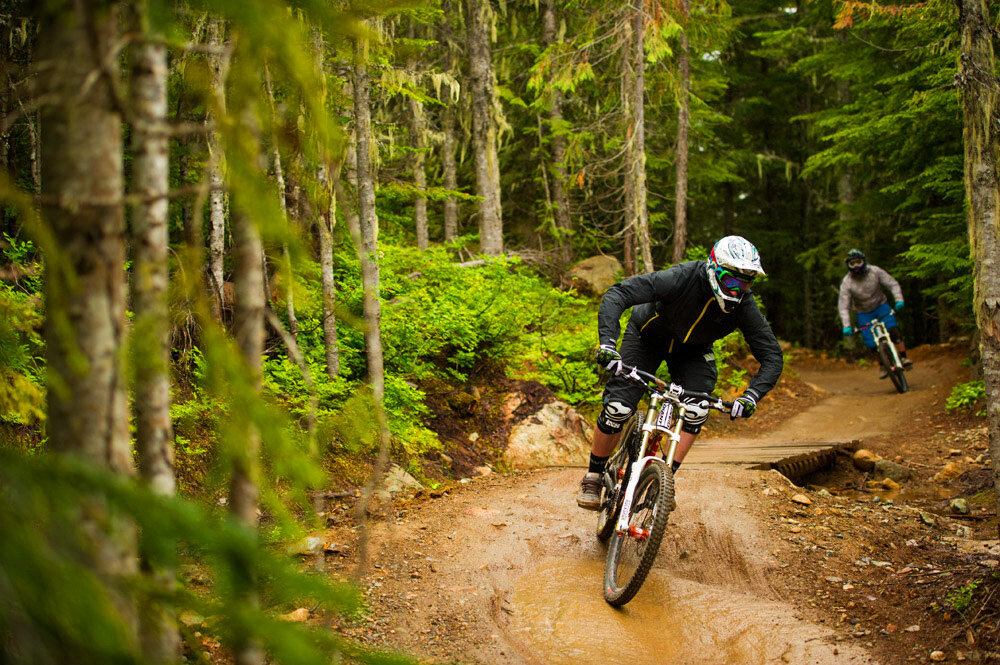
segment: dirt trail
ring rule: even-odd
[[[764,518],[766,496],[785,481],[779,474],[748,470],[712,459],[707,443],[677,477],[678,504],[655,567],[636,599],[619,612],[605,604],[601,593],[605,551],[593,534],[595,514],[577,509],[574,500],[580,469],[550,469],[477,479],[435,498],[416,498],[402,509],[394,522],[382,523],[373,532],[376,567],[364,581],[372,609],[367,623],[346,631],[424,657],[428,663],[465,662],[489,664],[632,663],[778,664],[856,664],[881,662],[857,641],[837,641],[833,628],[804,619],[803,614],[779,594],[772,582],[786,566],[776,556],[782,540]],[[764,441],[847,440],[888,431],[915,412],[941,399],[943,389],[962,377],[953,357],[920,362],[911,375],[912,392],[898,396],[887,381],[876,381],[873,368],[801,369],[800,376],[829,393],[825,400],[791,418],[765,437]],[[734,440],[717,441],[721,450]]]

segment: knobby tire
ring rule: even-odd
[[[879,356],[884,366],[888,371],[889,377],[897,391],[905,394],[908,390],[908,383],[903,368],[894,361],[894,357],[891,350],[888,346],[888,342],[881,342],[878,347]]]
[[[628,483],[632,463],[636,457],[638,445],[638,438],[641,434],[638,423],[638,416],[633,416],[623,427],[622,434],[617,447],[607,462],[601,494],[601,508],[599,512],[596,533],[599,541],[607,541],[614,531],[620,510],[622,497],[620,493],[616,496],[610,497],[616,486],[624,488]],[[617,485],[617,471],[622,468],[626,471],[621,484]]]
[[[610,542],[607,556],[604,583],[604,598],[613,607],[621,607],[633,598],[644,582],[658,553],[662,539],[665,533],[669,514],[674,498],[674,479],[670,469],[665,463],[653,462],[642,470],[636,489],[633,505],[633,511],[629,524],[649,530],[649,537],[644,541],[640,541],[626,534],[615,533]]]

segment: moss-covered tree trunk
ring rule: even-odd
[[[42,108],[46,130],[42,145],[44,213],[58,244],[59,253],[47,260],[46,289],[47,321],[46,337],[49,385],[48,436],[53,449],[73,452],[118,471],[132,470],[122,350],[126,335],[124,263],[124,234],[121,117],[115,108],[114,94],[105,76],[94,79],[95,65],[91,39],[97,49],[110,47],[117,20],[86,2],[87,10],[100,14],[91,25],[97,34],[89,34],[81,18],[51,2],[43,19],[40,59],[48,64],[42,86],[55,102]]]
[[[265,301],[263,251],[259,230],[247,213],[236,204],[232,217],[234,276],[233,330],[254,390],[260,392],[262,380],[262,361],[265,333]],[[259,491],[257,480],[259,469],[260,433],[248,413],[235,416],[240,428],[238,440],[243,440],[243,446],[233,452],[229,500],[231,513],[249,529],[257,532]],[[262,665],[264,658],[260,645],[247,635],[236,635],[234,639],[234,662],[238,665]],[[247,603],[256,603],[256,594],[251,583],[241,590]],[[246,571],[248,580],[254,579],[251,571]]]
[[[622,97],[625,116],[627,145],[625,155],[625,214],[624,223],[626,227],[626,263],[629,263],[628,240],[632,238],[637,255],[633,263],[641,262],[643,272],[650,272],[654,269],[651,254],[648,219],[645,159],[644,84],[645,55],[644,50],[645,11],[639,7],[629,8],[624,11],[623,18],[627,28],[623,32],[627,37],[623,60]]]
[[[549,92],[551,99],[550,107],[548,112],[550,152],[552,164],[552,203],[559,259],[564,263],[569,263],[572,259],[572,246],[570,239],[573,231],[569,199],[566,182],[567,178],[565,162],[566,148],[566,139],[563,128],[562,99],[562,92],[553,87]],[[543,45],[548,48],[557,42],[557,10],[555,0],[547,0],[543,13]]]
[[[503,251],[503,233],[499,169],[497,145],[498,141],[496,124],[493,120],[494,86],[489,37],[492,13],[488,0],[466,0],[467,35],[473,128],[472,133],[477,187],[476,192],[481,199],[479,203],[479,222],[480,248],[483,253],[489,255],[500,255]]]
[[[974,305],[981,337],[982,369],[985,381],[991,452],[998,505],[1000,510],[1000,235],[997,228],[1000,205],[1000,179],[998,175],[998,140],[996,128],[1000,119],[1000,88],[996,75],[996,65],[988,6],[983,0],[962,0],[959,4],[962,48],[959,70],[959,79],[963,95],[965,174],[970,241],[974,259]]]
[[[164,496],[174,495],[176,486],[173,464],[173,435],[170,415],[169,344],[170,327],[167,296],[168,276],[168,206],[169,172],[168,139],[165,130],[167,118],[167,54],[165,45],[148,41],[135,43],[131,52],[130,103],[135,116],[132,129],[133,191],[143,199],[134,207],[132,221],[134,259],[132,285],[134,318],[131,356],[135,375],[134,400],[136,416],[136,444],[141,475],[153,491]],[[158,605],[140,613],[142,650],[146,661],[154,665],[175,662],[180,658],[180,641],[175,618],[166,605]],[[150,572],[165,589],[173,589],[175,572],[171,570],[155,570]],[[137,11],[137,28],[145,32],[143,7]]]
[[[443,184],[446,189],[457,192],[457,173],[455,153],[456,149],[456,136],[455,107],[450,102],[442,112],[442,130],[443,136],[441,153],[443,176]],[[458,233],[458,203],[454,196],[448,196],[443,202],[443,215],[444,237],[445,242],[456,240]]]
[[[42,38],[38,55],[42,63],[38,82],[40,94],[50,102],[42,107],[43,140],[41,146],[44,219],[51,231],[52,244],[47,244],[45,284],[48,433],[50,449],[123,474],[133,473],[124,364],[126,335],[125,298],[125,230],[123,208],[123,145],[116,76],[97,74],[118,38],[117,6],[91,1],[71,3],[47,2],[40,7]],[[78,506],[81,534],[88,547],[82,555],[99,576],[107,580],[108,598],[94,598],[94,603],[112,602],[131,634],[135,627],[135,607],[123,581],[136,573],[135,529],[111,511],[100,496],[87,496]]]
[[[684,261],[688,238],[687,215],[689,133],[690,119],[690,50],[686,32],[682,31],[679,36],[678,69],[678,122],[675,169],[676,178],[675,185],[675,217],[672,262],[676,264]],[[686,20],[689,9],[688,0],[682,0],[681,7]]]

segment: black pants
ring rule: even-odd
[[[620,351],[624,365],[633,365],[646,372],[655,373],[662,363],[666,361],[671,381],[689,390],[712,393],[718,376],[713,350],[709,347],[684,345],[673,339],[650,341],[642,340],[636,327],[631,322],[627,325]],[[632,415],[645,391],[640,384],[615,375],[608,380],[603,395],[604,408],[598,420],[598,425],[603,432],[610,434],[618,433],[623,422],[617,424],[623,414]],[[683,427],[685,431],[698,434],[704,421],[702,417],[699,422],[686,421]]]

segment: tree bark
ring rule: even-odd
[[[371,162],[371,128],[370,85],[362,42],[356,42],[354,52],[353,98],[355,121],[355,172],[362,256],[362,275],[364,283],[364,314],[366,325],[366,343],[368,378],[379,401],[384,390],[384,372],[380,328],[381,322],[379,265],[376,260],[378,252],[378,220],[376,216],[374,190]]]
[[[336,282],[333,266],[333,227],[336,222],[336,202],[329,172],[329,157],[324,155],[324,162],[317,171],[317,181],[322,191],[331,197],[326,210],[314,215],[314,226],[318,239],[319,261],[321,268],[321,276],[324,346],[327,376],[332,380],[337,378],[340,372],[339,355],[339,346],[336,313]],[[326,75],[324,61],[325,49],[321,32],[317,29],[313,35],[313,42],[315,65],[322,78],[322,95],[326,100]]]
[[[357,508],[356,519],[362,526],[359,547],[359,576],[367,568],[367,530],[364,526],[367,508],[388,466],[389,446],[389,432],[384,407],[384,372],[381,327],[380,277],[378,261],[378,221],[375,213],[374,186],[372,175],[370,150],[371,140],[370,85],[366,64],[367,53],[363,42],[354,41],[353,92],[355,123],[355,159],[354,182],[357,195],[357,215],[347,214],[348,224],[360,259],[363,290],[367,371],[367,381],[371,389],[379,436],[379,448],[371,478],[365,487]]]
[[[624,61],[622,84],[628,142],[626,154],[625,203],[625,224],[632,229],[631,236],[634,240],[643,271],[651,273],[654,269],[651,253],[648,218],[644,142],[644,39],[645,17],[642,7],[626,9],[625,17],[628,27],[629,40]]]
[[[569,263],[572,259],[572,245],[569,240],[573,232],[569,200],[566,185],[567,177],[565,163],[566,139],[562,129],[563,117],[561,108],[562,102],[562,92],[552,87],[549,92],[551,96],[551,105],[548,113],[552,167],[552,193],[554,221],[559,258],[564,263]],[[556,43],[556,28],[557,20],[555,0],[547,0],[543,14],[543,43],[546,48]]]
[[[420,100],[411,97],[409,101],[410,109],[410,127],[411,165],[415,187],[421,193],[426,191],[426,170],[425,172],[427,124],[424,106]],[[419,249],[426,250],[429,242],[428,235],[427,204],[426,196],[419,194],[414,198],[414,216],[417,245]],[[412,58],[409,64],[410,71],[418,81],[418,88],[421,74],[419,70],[420,64],[418,59]],[[412,40],[415,36],[415,31],[412,22],[408,33]]]
[[[503,231],[496,127],[493,121],[494,87],[489,38],[491,12],[488,0],[466,0],[466,9],[469,68],[469,85],[472,95],[473,142],[477,188],[477,195],[483,199],[479,202],[479,220],[480,248],[483,253],[489,255],[500,255],[503,251]]]
[[[167,262],[169,241],[167,192],[169,187],[168,137],[161,130],[167,120],[167,54],[165,45],[141,40],[133,46],[131,69],[131,104],[136,120],[132,129],[133,188],[136,193],[150,198],[151,202],[138,204],[134,209],[132,222],[134,257],[132,285],[134,317],[133,360],[135,373],[134,400],[136,415],[136,444],[141,474],[153,492],[165,496],[175,494],[176,483],[173,465],[173,436],[170,412],[168,278]],[[154,664],[178,662],[180,655],[180,636],[170,606],[157,604],[141,612],[141,641],[145,661]],[[171,570],[158,569],[152,572],[158,583],[169,589],[173,589],[175,573]],[[140,31],[145,17],[139,14]]]
[[[45,279],[48,433],[50,449],[123,474],[133,473],[123,351],[126,339],[124,266],[125,262],[121,120],[117,102],[117,78],[106,72],[95,77],[117,37],[119,18],[99,2],[81,1],[70,8],[58,3],[43,3],[40,13],[42,35],[38,61],[48,63],[39,74],[39,93],[53,100],[42,108],[42,122],[46,129],[41,147],[44,214],[53,242],[46,248]],[[109,579],[108,596],[131,634],[135,627],[135,606],[116,580],[134,575],[136,568],[135,528],[111,511],[99,495],[86,495],[79,501],[79,523],[88,562],[99,576]]]
[[[993,470],[998,506],[1000,510],[1000,272],[1000,237],[997,230],[997,217],[1000,206],[1000,178],[998,172],[1000,147],[994,128],[1000,118],[1000,86],[996,77],[996,64],[988,6],[983,0],[962,0],[959,4],[961,36],[961,56],[958,76],[963,94],[965,171],[966,194],[969,202],[967,214],[971,246],[974,258],[974,304],[979,328]]]
[[[442,117],[442,130],[443,134],[442,153],[443,184],[445,188],[451,191],[457,191],[457,172],[455,155],[456,147],[454,106],[450,103],[445,106]],[[458,203],[454,196],[449,196],[444,200],[443,209],[444,239],[447,243],[456,239],[458,235]]]
[[[116,18],[101,16],[97,35],[90,35],[76,18],[54,9],[43,26],[46,36],[41,45],[40,59],[53,64],[43,85],[59,102],[43,107],[43,121],[47,128],[42,146],[45,216],[52,229],[61,254],[46,261],[47,351],[50,384],[48,434],[55,450],[76,452],[107,467],[127,473],[132,467],[121,350],[125,339],[124,237],[121,117],[114,109],[113,93],[104,79],[88,86],[95,59],[88,40],[95,39],[97,49],[106,48],[114,32]]]
[[[224,167],[222,146],[217,132],[212,131],[209,136],[209,161],[208,165],[210,190],[209,199],[209,284],[212,295],[213,314],[218,322],[222,322],[222,313],[225,308],[224,281],[226,199],[223,172]],[[213,50],[213,55],[209,56],[216,111],[209,113],[209,119],[218,120],[225,112],[225,82],[228,66],[227,57],[217,54],[223,45],[224,25],[222,19],[210,18],[208,29],[209,45]]]
[[[336,199],[332,196],[330,206],[327,212],[316,216],[315,222],[319,243],[319,253],[323,299],[323,328],[327,374],[330,379],[336,379],[339,374],[339,346],[336,315],[336,284],[333,267],[333,250],[332,231],[336,210]],[[326,179],[325,170],[321,182]]]
[[[254,391],[260,392],[262,380],[262,361],[265,333],[265,307],[263,249],[259,232],[252,219],[235,205],[232,219],[234,270],[233,324],[236,342],[241,351]],[[234,451],[229,501],[232,514],[251,531],[256,532],[259,490],[257,484],[260,443],[260,433],[247,414],[240,414],[238,426],[245,444],[241,450]],[[258,643],[247,635],[235,636],[234,657],[236,665],[263,665],[264,655]],[[255,603],[257,599],[252,585],[242,590],[246,603]],[[247,570],[247,575],[252,578],[252,573]]]
[[[286,243],[283,247],[282,255],[284,264],[285,282],[286,313],[289,321],[288,331],[292,338],[297,341],[299,328],[294,305],[294,276],[291,263],[291,256]],[[277,137],[272,136],[272,162],[280,207],[285,224],[294,224],[293,219],[289,217],[286,193],[286,186]],[[275,114],[274,107],[274,96],[269,69],[265,64],[264,71],[264,82],[273,123]]]
[[[679,80],[678,103],[678,130],[676,148],[675,219],[672,262],[676,264],[684,261],[688,238],[687,219],[686,215],[687,205],[690,110],[690,59],[689,46],[686,32],[682,31],[679,38],[680,48],[678,55],[678,72]],[[689,12],[689,4],[687,0],[682,0],[681,5],[685,19]]]

